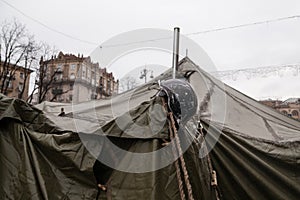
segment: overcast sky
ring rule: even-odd
[[[106,0],[89,0],[85,1],[63,0],[42,1],[38,0],[4,0],[26,15],[54,29],[77,38],[95,43],[91,44],[78,41],[52,31],[46,28],[12,8],[0,0],[0,17],[1,21],[5,19],[10,20],[15,18],[26,25],[28,30],[35,35],[37,40],[44,41],[55,46],[62,51],[75,54],[80,53],[87,55],[91,54],[97,46],[96,44],[100,44],[119,34],[141,28],[154,28],[172,30],[176,26],[180,26],[182,34],[190,33],[207,30],[291,16],[300,15],[300,0],[294,0],[217,0],[202,1],[196,0],[174,0],[170,1],[156,0],[147,1],[137,0]],[[219,70],[239,69],[273,65],[300,63],[300,18],[265,24],[190,36],[187,36],[196,42],[209,56]],[[300,87],[300,76],[291,76],[289,74],[285,77],[277,77],[253,79],[248,80],[240,79],[236,81],[227,81],[230,85],[255,98],[270,97],[286,98],[293,96],[300,96],[299,92],[295,90]],[[276,85],[277,90],[272,90],[272,85]],[[144,64],[152,64],[147,60]],[[294,89],[288,90],[292,84]],[[165,55],[171,61],[171,56]]]

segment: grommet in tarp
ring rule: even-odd
[[[213,170],[212,173],[212,178],[211,185],[213,186],[217,186],[217,175],[215,170]]]

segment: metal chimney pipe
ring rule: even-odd
[[[177,78],[176,77],[176,73],[178,70],[179,51],[179,43],[180,29],[179,27],[175,27],[174,30],[173,47],[173,60],[172,64],[173,70],[173,79]]]

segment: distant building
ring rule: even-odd
[[[5,67],[3,62],[0,62],[0,88],[2,88],[2,84],[4,79],[5,73],[6,75],[4,86],[5,88],[7,84],[8,85],[7,90],[3,92],[6,96],[15,98],[19,98],[19,95],[23,89],[24,87],[24,91],[21,99],[25,100],[26,101],[28,97],[30,79],[30,75],[32,71],[21,66],[10,64],[6,67]],[[10,79],[10,74],[14,75]],[[4,72],[7,71],[7,73]]]
[[[274,100],[266,100],[260,101],[261,103],[273,108],[277,110],[283,114],[298,120],[300,120],[300,98],[290,98],[284,101]]]
[[[283,102],[279,100],[275,100],[270,99],[266,100],[262,100],[259,102],[270,107],[274,108],[281,105],[282,103]]]
[[[50,83],[51,89],[47,93],[45,100],[49,101],[66,102],[79,102],[108,97],[114,94],[118,93],[119,81],[115,79],[112,73],[108,73],[105,68],[100,68],[98,63],[93,63],[90,57],[76,56],[72,54],[64,54],[61,52],[59,52],[58,56],[54,56],[49,60],[44,61],[41,57],[40,66],[40,71],[44,70],[46,73],[45,84]]]

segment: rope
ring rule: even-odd
[[[170,139],[175,139],[176,143],[177,150],[180,156],[179,159],[181,163],[182,171],[183,171],[185,184],[188,192],[188,199],[190,200],[194,200],[193,195],[192,188],[189,180],[189,176],[187,171],[185,161],[183,157],[182,149],[180,144],[180,140],[178,136],[177,130],[176,128],[174,119],[173,114],[172,112],[168,112],[169,120],[170,118],[169,125]],[[180,168],[179,164],[178,159],[175,161],[176,173],[179,187],[180,195],[182,200],[185,200],[185,194],[183,188],[183,184],[180,172]],[[168,108],[164,99],[163,97],[162,99],[163,107],[167,112]],[[176,153],[174,147],[173,149],[172,147],[174,156],[176,159]],[[170,123],[171,120],[171,125]]]
[[[184,176],[184,180],[188,191],[188,199],[190,200],[194,200],[192,189],[189,179],[189,176],[186,167],[185,161],[183,156],[182,149],[180,143],[180,139],[179,139],[177,130],[175,126],[175,122],[174,120],[173,113],[171,112],[169,112],[169,114],[173,131],[175,138],[176,143],[178,152],[180,156],[179,158],[181,163],[182,168]]]
[[[179,190],[180,194],[181,200],[185,200],[186,199],[183,187],[183,183],[181,175],[179,163],[177,158],[175,161],[175,163],[176,175],[178,183]],[[170,121],[168,120],[170,136],[171,141],[173,140],[175,136],[171,127]],[[164,98],[162,98],[163,107],[167,113],[167,108]],[[172,145],[172,152],[175,159],[176,157],[176,150]],[[164,144],[169,144],[165,142]]]
[[[220,194],[218,190],[217,179],[216,171],[214,170],[213,169],[210,156],[209,155],[205,139],[203,142],[203,146],[206,156],[207,154],[207,158],[208,166],[210,171],[211,177],[211,185],[214,189],[216,197],[216,200],[220,200]],[[200,128],[198,128],[198,132],[203,136],[204,136],[202,129],[202,127]]]
[[[183,187],[183,183],[181,175],[179,163],[177,158],[175,162],[176,172],[178,183],[179,188],[180,192],[181,199],[184,200],[186,199]],[[175,136],[172,129],[171,130],[170,121],[169,124],[169,128],[171,139],[172,140],[173,140]],[[176,150],[172,145],[172,147],[174,158],[176,158]]]

